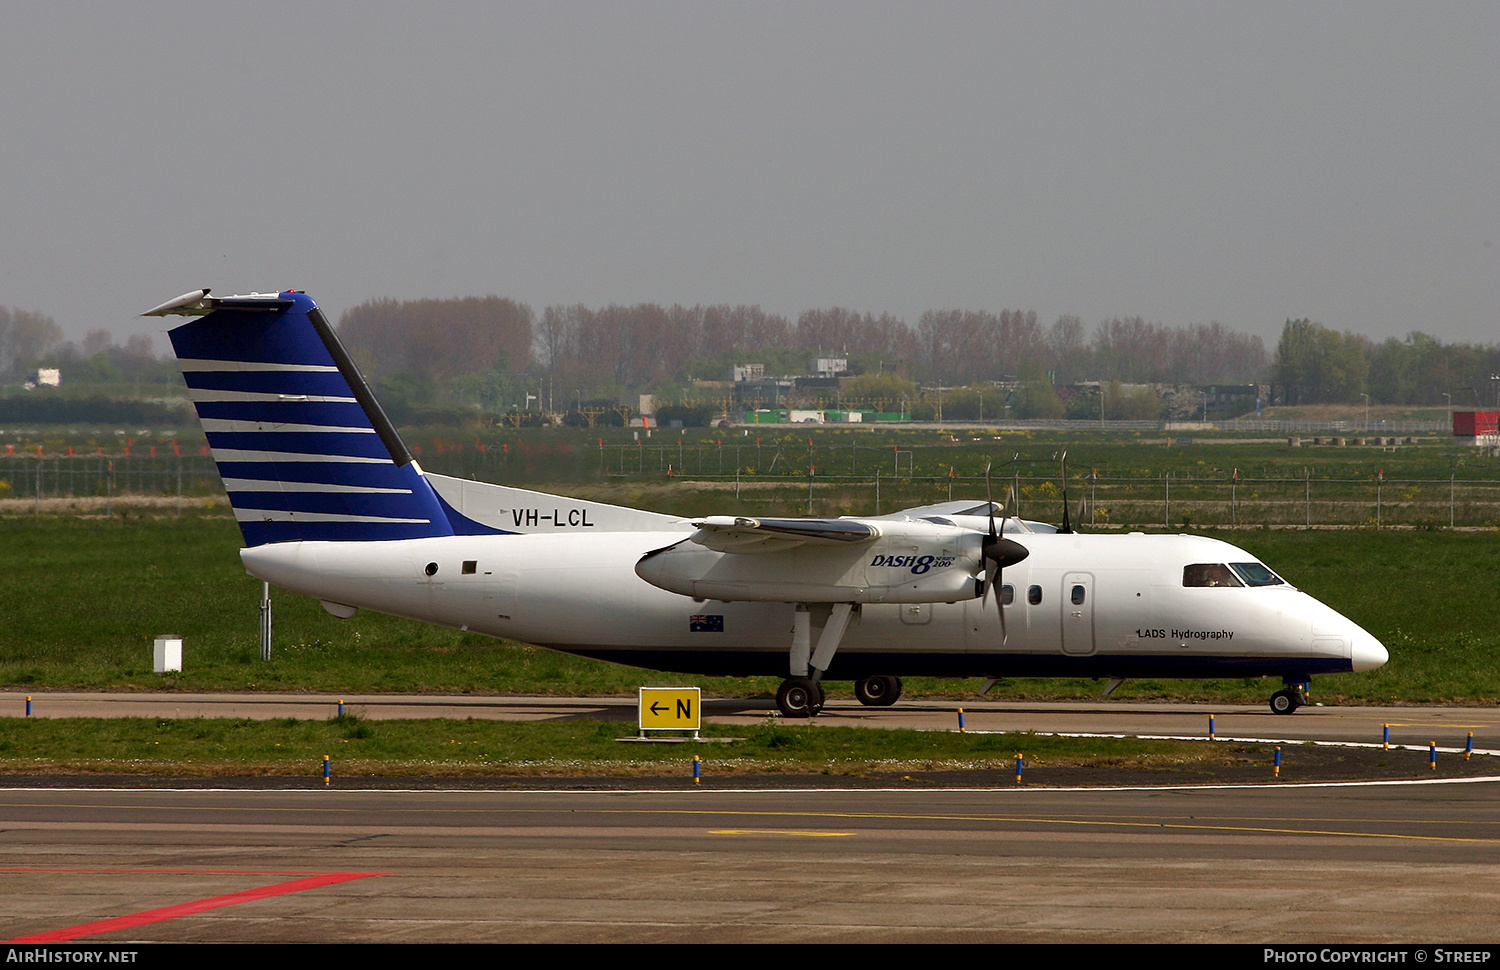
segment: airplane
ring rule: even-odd
[[[1389,657],[1378,638],[1286,581],[1249,553],[1218,539],[1188,535],[1082,534],[1063,528],[1011,518],[990,501],[957,501],[874,516],[787,518],[712,515],[685,518],[425,472],[411,455],[317,304],[298,290],[217,297],[200,288],[143,313],[191,317],[168,332],[246,544],[241,558],[249,575],[318,598],[331,615],[346,618],[366,609],[637,667],[690,674],[782,676],[776,705],[784,717],[812,717],[823,709],[827,681],[853,681],[860,703],[885,707],[901,696],[903,676],[1109,678],[1106,696],[1127,678],[1282,678],[1269,707],[1288,715],[1304,704],[1311,675],[1378,669]]]

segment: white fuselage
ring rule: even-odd
[[[1379,667],[1387,653],[1374,637],[1321,602],[1285,584],[1254,587],[1184,587],[1185,565],[1253,561],[1254,557],[1222,541],[1194,536],[1037,534],[1024,537],[1030,557],[1006,569],[999,582],[1013,590],[1003,642],[995,598],[926,603],[865,603],[858,608],[827,673],[831,680],[881,674],[1207,677],[1222,676],[1302,676]],[[693,530],[462,536],[391,541],[270,543],[241,551],[250,574],[339,606],[363,608],[547,647],[656,669],[705,673],[786,675],[796,604],[789,602],[722,602],[669,592],[640,579],[634,569],[644,554],[684,539]],[[813,625],[821,625],[829,607],[813,605]]]
[[[147,311],[192,318],[168,333],[247,545],[241,556],[251,575],[315,597],[337,616],[363,608],[658,670],[787,676],[777,701],[784,714],[807,716],[822,706],[819,679],[860,679],[865,696],[895,698],[901,675],[1281,676],[1294,685],[1317,673],[1372,669],[1386,662],[1385,648],[1354,623],[1286,584],[1251,556],[1226,543],[1200,537],[1055,533],[1004,514],[992,502],[953,501],[869,517],[787,519],[712,515],[696,520],[424,472],[389,421],[330,323],[307,294],[295,291],[217,297],[200,288]],[[1281,691],[1281,710],[1295,710],[1297,697]]]

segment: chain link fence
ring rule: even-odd
[[[1182,476],[1166,473],[1153,476],[1071,475],[1068,484],[1069,515],[1082,526],[1100,528],[1321,527],[1500,528],[1500,481],[1466,478],[1317,477],[1275,478]],[[808,455],[776,446],[707,444],[668,446],[616,445],[598,448],[591,477],[607,482],[671,481],[705,485],[742,499],[758,493],[785,505],[806,498],[807,510],[825,514],[876,509],[888,512],[907,506],[993,495],[998,501],[1014,494],[1012,514],[1050,522],[1061,520],[1063,491],[1055,473],[1006,471],[987,483],[983,476],[916,473],[909,451],[849,455],[835,474],[824,474]],[[0,455],[0,498],[35,501],[38,511],[44,499],[130,495],[195,497],[224,495],[222,482],[211,456],[164,453],[109,455]],[[432,470],[490,481],[512,481],[510,458],[499,450],[431,459]]]

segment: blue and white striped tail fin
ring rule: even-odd
[[[295,540],[386,540],[452,535],[455,531],[448,512],[395,432],[315,302],[298,292],[216,298],[202,289],[149,311],[147,315],[192,314],[200,318],[171,330],[169,335],[247,546]]]

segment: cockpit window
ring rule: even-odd
[[[1232,568],[1244,581],[1247,585],[1251,587],[1281,585],[1286,582],[1268,568],[1259,562],[1231,563]]]
[[[1183,567],[1183,586],[1188,587],[1239,587],[1245,585],[1225,564],[1194,564]]]

